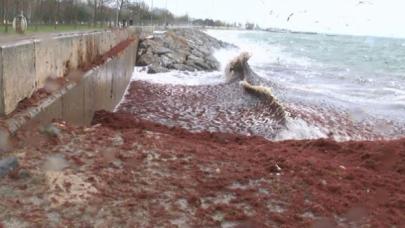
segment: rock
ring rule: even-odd
[[[165,55],[161,56],[160,60],[162,61],[160,62],[163,67],[167,68],[171,68],[171,66],[175,63],[173,62],[177,62],[173,60],[175,59],[168,57],[170,56]]]
[[[10,140],[10,135],[8,131],[4,129],[0,128],[0,153],[7,152],[9,152],[11,149],[12,148]]]
[[[43,165],[43,170],[48,171],[61,171],[65,168],[69,166],[69,164],[66,160],[63,155],[59,154],[54,154],[56,155],[48,156],[47,158]]]
[[[158,49],[153,52],[156,54],[161,55],[166,54],[171,52],[173,51],[169,49],[164,47],[158,47],[160,48],[156,48]]]
[[[147,51],[143,54],[139,55],[138,59],[137,60],[137,66],[145,66],[149,65],[153,63],[155,59],[155,57],[154,57],[152,52],[148,50],[149,51]]]
[[[7,158],[0,160],[0,178],[1,178],[7,175],[18,167],[19,163],[18,164],[18,159],[15,157],[10,157],[8,158]]]
[[[148,69],[147,73],[151,74],[160,73],[168,72],[169,70],[166,68],[159,65],[153,64],[154,65],[150,65],[148,68]]]
[[[27,170],[23,169],[25,170],[20,170],[19,173],[19,178],[26,179],[30,178],[31,177],[31,173]]]
[[[191,66],[190,66],[183,64],[174,64],[172,69],[175,69],[181,71],[194,71],[194,68]]]
[[[181,71],[213,71],[219,69],[219,63],[212,54],[215,49],[234,47],[233,45],[220,41],[208,35],[201,31],[193,29],[173,29],[160,34],[152,39],[145,38],[140,41],[136,66],[149,66],[148,73],[157,73],[166,72],[170,69],[173,69]]]
[[[203,61],[203,58],[195,56],[195,55],[190,54],[189,56],[188,54],[187,61],[196,62]]]
[[[188,65],[198,70],[205,71],[212,71],[212,69],[209,65],[204,62],[204,60],[189,60],[187,61],[187,65]]]
[[[50,123],[43,127],[42,132],[48,136],[51,137],[60,137],[61,133],[61,130],[56,126],[52,123]]]

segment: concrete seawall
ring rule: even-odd
[[[13,45],[1,46],[0,51],[0,112],[3,116],[1,120],[3,126],[13,133],[29,121],[49,122],[53,119],[61,119],[78,124],[88,124],[92,119],[95,110],[112,110],[121,99],[130,80],[136,60],[136,55],[138,42],[136,33],[134,29],[96,32],[57,37],[46,40],[38,40],[21,42]],[[129,37],[135,38],[111,58],[107,59],[103,64],[99,65],[84,73],[79,82],[69,82],[60,90],[52,93],[38,104],[16,113],[13,112],[20,101],[29,97],[37,90],[44,87],[47,78],[54,78],[63,77],[71,71],[80,68],[88,68],[104,54],[119,44],[127,41]]]
[[[128,29],[124,30],[106,31],[82,33],[63,35],[46,39],[22,41],[14,44],[0,46],[0,114],[6,115],[12,112],[17,106],[18,102],[32,95],[34,91],[44,87],[45,81],[49,78],[56,78],[65,76],[70,70],[78,68],[92,62],[99,56],[111,49],[114,46],[134,34],[134,30]]]

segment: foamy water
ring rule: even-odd
[[[384,38],[368,37],[336,36],[301,34],[237,31],[222,31],[212,30],[206,32],[217,38],[229,41],[239,46],[241,50],[249,52],[253,54],[250,64],[259,75],[283,87],[283,91],[275,91],[280,99],[288,105],[294,104],[313,107],[326,107],[346,116],[355,124],[367,125],[377,134],[390,138],[400,137],[404,135],[405,117],[405,65],[401,64],[405,61],[405,53],[402,49],[405,40]],[[342,133],[336,138],[343,140],[368,138],[360,136],[349,136]],[[336,117],[328,113],[319,113],[316,108],[316,115],[333,121]],[[323,133],[326,129],[334,126],[317,126]]]
[[[287,128],[283,130],[273,139],[277,140],[292,139],[309,139],[327,137],[333,137],[338,140],[354,140],[383,138],[396,138],[404,135],[405,117],[405,67],[398,63],[401,58],[405,61],[405,54],[394,48],[404,43],[402,40],[381,38],[296,34],[238,31],[226,31],[212,30],[206,32],[217,38],[237,45],[240,49],[224,49],[216,51],[215,56],[221,63],[221,70],[216,72],[184,72],[174,71],[165,73],[150,75],[142,68],[136,68],[133,80],[147,81],[152,83],[189,86],[206,85],[216,85],[224,82],[223,70],[229,61],[243,51],[248,51],[253,55],[249,62],[253,70],[259,75],[270,82],[277,84],[280,88],[273,90],[275,94],[292,115],[287,122]]]

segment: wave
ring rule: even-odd
[[[228,64],[226,72],[176,72],[178,71],[149,75],[145,69],[137,68],[127,94],[116,110],[130,113],[140,118],[169,126],[177,126],[195,132],[204,131],[233,133],[245,135],[260,136],[273,140],[281,130],[286,129],[288,114],[272,93],[270,88],[250,67],[248,63],[249,58],[247,53],[241,53]],[[233,81],[227,78],[234,77]]]
[[[192,131],[217,131],[250,135],[258,135],[273,140],[325,138],[331,137],[338,141],[357,140],[391,139],[405,134],[401,118],[403,111],[403,95],[398,78],[385,75],[381,78],[366,76],[353,70],[334,66],[294,54],[277,42],[266,41],[268,34],[252,38],[239,33],[231,32],[217,35],[220,39],[236,44],[239,48],[217,50],[213,55],[221,64],[220,70],[213,72],[191,72],[173,71],[153,75],[147,74],[145,68],[136,68],[133,79],[139,85],[133,86],[139,96],[130,98],[136,100],[136,105],[124,104],[128,110],[146,119],[172,126],[179,126]],[[382,86],[381,80],[385,80],[393,86]],[[389,126],[393,131],[384,130],[382,126]],[[367,83],[355,81],[359,78],[367,80]],[[253,56],[241,51],[249,51]]]
[[[277,100],[271,92],[271,89],[268,87],[254,84],[261,81],[259,76],[251,70],[248,61],[251,56],[248,52],[243,52],[238,56],[231,61],[226,68],[225,74],[226,82],[231,83],[236,81],[240,81],[240,85],[249,93],[254,95],[263,100],[269,107],[277,122],[282,125],[286,125],[286,117],[287,115],[283,107]]]

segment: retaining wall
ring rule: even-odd
[[[27,42],[0,48],[2,56],[0,67],[1,77],[1,99],[3,103],[2,110],[6,113],[12,112],[20,100],[30,96],[37,89],[43,87],[47,77],[57,77],[84,64],[94,61],[99,54],[107,52],[122,41],[127,40],[129,35],[135,38],[125,49],[112,58],[84,73],[80,81],[67,83],[63,88],[44,99],[37,105],[1,118],[2,125],[12,133],[16,131],[28,122],[36,122],[45,123],[55,119],[60,119],[77,124],[89,124],[96,110],[113,110],[121,99],[131,78],[136,60],[138,41],[135,30],[125,30],[127,31],[109,32],[82,34],[52,39],[48,45],[43,41]],[[11,65],[11,61],[21,61],[21,66]]]
[[[51,121],[54,119],[62,119],[68,122],[82,125],[86,125],[90,123],[96,110],[113,110],[115,106],[119,103],[131,78],[136,58],[137,41],[134,41],[122,52],[117,56],[109,60],[101,66],[96,67],[84,74],[81,80],[77,83],[72,82],[68,84],[62,89],[43,100],[39,105],[20,112],[5,120],[3,125],[12,133],[16,132],[20,128],[28,122],[37,122],[43,124]]]
[[[71,70],[90,63],[96,59],[96,57],[106,52],[120,42],[135,34],[135,29],[124,29],[126,30],[105,31],[70,34],[38,40],[23,41],[15,44],[0,46],[0,115],[6,115],[14,111],[21,100],[31,96],[33,92],[43,87],[47,78],[53,78],[62,77]]]

